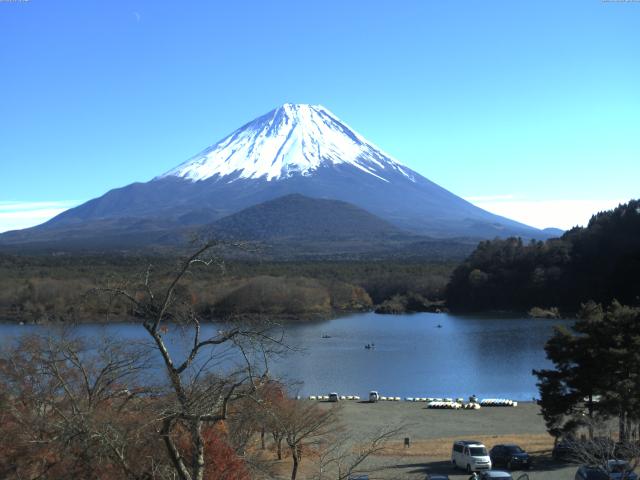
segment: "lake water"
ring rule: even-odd
[[[379,315],[372,313],[362,313],[320,322],[289,325],[285,327],[286,342],[298,350],[272,362],[270,369],[274,374],[302,382],[296,389],[301,395],[322,394],[335,391],[342,395],[359,395],[364,398],[370,390],[378,390],[381,395],[407,397],[467,397],[473,393],[481,398],[511,398],[517,400],[530,400],[538,395],[532,370],[549,367],[543,348],[546,341],[552,334],[554,325],[571,323],[566,321],[490,316],[466,316],[447,314]],[[133,324],[101,325],[86,324],[75,327],[80,335],[115,335],[133,341],[144,340],[146,335],[141,326]],[[50,327],[0,324],[0,339],[6,342],[9,338],[29,332],[46,332]],[[175,342],[177,350],[187,347],[180,342]],[[375,344],[375,348],[365,349],[365,344]],[[217,326],[208,325],[207,331]]]

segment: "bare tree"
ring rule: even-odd
[[[290,399],[287,398],[285,389],[283,385],[276,382],[269,382],[263,386],[259,393],[259,398],[260,408],[256,410],[257,420],[260,430],[260,436],[261,448],[265,449],[264,436],[267,431],[271,434],[276,450],[277,461],[283,459],[282,443],[286,435],[284,418],[288,413],[290,403]]]
[[[296,480],[300,464],[306,451],[314,450],[323,443],[325,437],[339,429],[336,413],[337,406],[326,408],[322,408],[315,404],[286,397],[282,397],[265,405],[265,412],[268,416],[270,428],[278,449],[278,459],[281,459],[280,442],[284,440],[291,454],[292,462],[291,480]]]
[[[141,377],[148,367],[148,354],[126,344],[97,340],[91,342],[72,336],[64,335],[57,337],[28,336],[4,353],[0,359],[1,415],[4,436],[0,440],[0,478],[61,478],[73,476],[80,478],[125,478],[135,480],[151,478],[154,472],[153,452],[147,450],[147,459],[141,453],[148,448],[152,448],[148,437],[155,428],[138,414],[146,405],[141,396],[151,394],[150,389],[141,386]]]
[[[314,480],[345,480],[354,475],[360,475],[371,472],[371,468],[367,468],[363,465],[370,457],[383,451],[389,441],[396,437],[405,429],[404,425],[390,427],[385,427],[379,430],[366,440],[360,439],[355,440],[351,437],[343,434],[333,434],[324,439],[324,443],[318,452]]]
[[[625,439],[621,441],[616,441],[611,437],[608,423],[603,420],[595,419],[586,425],[589,431],[597,434],[591,438],[585,439],[567,438],[563,440],[564,447],[568,450],[568,457],[573,461],[606,473],[616,473],[616,478],[623,480],[640,464],[640,444],[635,440]]]
[[[223,265],[215,256],[206,256],[216,244],[208,243],[184,261],[166,286],[157,289],[152,286],[152,268],[148,269],[143,282],[138,288],[110,288],[101,290],[107,294],[115,294],[127,300],[153,343],[153,347],[160,355],[169,386],[162,409],[157,413],[161,419],[159,433],[178,479],[183,480],[204,480],[206,461],[203,428],[227,419],[231,403],[254,393],[267,376],[267,358],[282,346],[281,337],[271,336],[272,326],[246,326],[230,323],[227,328],[204,336],[200,319],[192,307],[188,293],[180,283],[198,266]],[[176,325],[180,326],[190,345],[185,354],[180,357],[171,349],[165,334]],[[180,436],[181,442],[177,441],[178,433],[187,432]]]
[[[286,396],[286,390],[284,385],[276,381],[266,380],[251,396],[240,400],[233,405],[229,418],[226,423],[228,430],[228,441],[245,463],[246,468],[250,470],[253,478],[273,478],[276,474],[277,464],[264,455],[266,448],[266,434],[272,434],[277,448],[278,461],[282,459],[282,449],[283,433],[276,433],[277,429],[269,412],[273,404]],[[254,448],[256,439],[258,439],[259,449]]]

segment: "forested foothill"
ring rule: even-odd
[[[559,308],[561,313],[566,315],[577,312],[581,304],[590,300],[600,303],[608,304],[615,299],[624,304],[634,305],[640,303],[640,200],[633,200],[611,211],[601,212],[592,217],[587,227],[576,227],[556,239],[526,243],[517,238],[501,239],[481,242],[473,253],[455,269],[446,291],[447,304],[450,308],[458,310],[497,310],[528,311],[534,307],[547,312],[553,307]]]
[[[197,271],[183,280],[183,288],[188,289],[193,307],[199,315],[211,320],[240,315],[277,317],[299,320],[325,318],[342,313],[371,310],[379,305],[408,298],[421,299],[425,307],[442,299],[445,286],[456,263],[421,261],[312,261],[307,262],[279,261],[268,262],[232,260],[212,268]],[[45,255],[0,255],[0,320],[30,323],[59,322],[111,322],[132,320],[132,311],[121,299],[100,297],[90,293],[96,289],[123,285],[142,280],[148,270],[159,283],[167,282],[173,274],[178,260],[173,256],[49,254]],[[404,304],[417,309],[420,304],[412,301]]]
[[[483,241],[461,264],[454,259],[431,260],[422,258],[277,260],[235,257],[219,268],[199,272],[185,280],[197,312],[210,319],[223,318],[233,315],[261,315],[300,319],[323,318],[347,312],[375,310],[380,313],[457,310],[476,311],[498,310],[530,313],[535,316],[575,315],[581,303],[591,300],[606,304],[617,298],[623,304],[636,305],[640,301],[640,201],[634,200],[613,210],[595,214],[585,228],[576,227],[555,240],[525,242],[518,238]],[[175,268],[177,255],[165,253],[156,255],[53,253],[34,255],[0,254],[0,319],[6,321],[39,322],[62,321],[115,321],[128,319],[127,307],[117,302],[108,305],[88,294],[92,289],[129,282],[151,268],[157,279],[169,278]]]

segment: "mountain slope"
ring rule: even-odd
[[[104,195],[63,213],[38,227],[0,235],[0,243],[36,242],[53,238],[60,244],[71,234],[76,241],[105,243],[104,239],[114,237],[143,239],[146,232],[171,232],[194,226],[203,226],[253,205],[291,194],[349,202],[407,232],[439,238],[465,237],[486,238],[515,236],[544,239],[550,234],[480,209],[408,168],[379,149],[321,106],[285,104],[247,124],[177,167],[145,183],[137,183],[109,191]]]
[[[200,230],[199,237],[247,241],[251,242],[261,256],[278,259],[349,259],[366,258],[371,259],[412,258],[435,260],[463,259],[477,244],[467,239],[454,239],[440,240],[408,233],[358,207],[342,201],[309,198],[298,194],[291,194],[250,207],[223,218]]]
[[[313,240],[342,240],[352,238],[359,238],[369,242],[394,237],[408,237],[407,233],[362,209],[346,202],[323,199],[314,199],[297,194],[291,194],[253,206],[218,220],[207,229],[218,236],[225,236],[245,240],[271,241],[276,240],[304,241]]]

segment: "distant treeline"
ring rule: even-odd
[[[591,300],[608,305],[614,298],[625,304],[636,305],[640,303],[640,201],[632,200],[627,204],[621,205],[614,210],[595,214],[585,228],[575,228],[565,233],[561,238],[525,244],[519,238],[501,239],[481,242],[473,253],[455,269],[445,292],[448,307],[460,310],[527,310],[532,307],[558,307],[565,312],[577,311],[581,303]]]
[[[530,243],[514,238],[481,242],[473,253],[461,263],[412,260],[367,260],[247,261],[234,258],[224,265],[216,264],[195,270],[184,283],[193,307],[202,317],[214,319],[242,315],[263,315],[297,319],[325,317],[347,312],[373,310],[383,313],[400,313],[414,311],[441,311],[445,305],[451,309],[472,311],[493,310],[527,311],[533,307],[571,313],[589,299],[607,305],[614,299],[629,305],[640,305],[640,201],[634,200],[611,211],[594,215],[586,228],[573,228],[560,238]],[[159,288],[171,277],[181,260],[174,255],[141,256],[131,255],[0,255],[0,321],[46,322],[51,321],[118,321],[131,319],[129,307],[115,298],[95,291],[122,286],[141,286],[150,267],[150,277]]]
[[[370,310],[390,299],[415,297],[436,301],[443,299],[445,287],[455,263],[367,261],[247,262],[233,260],[223,265],[214,264],[196,270],[185,282],[193,308],[205,318],[222,318],[238,315],[263,315],[299,319],[325,317],[346,312]],[[95,290],[142,285],[149,267],[151,271],[149,276],[158,288],[170,278],[180,259],[168,256],[149,257],[116,255],[82,256],[78,255],[38,256],[0,255],[0,321],[48,322],[55,321],[89,321],[112,322],[132,319],[129,307],[114,296],[97,294]]]

